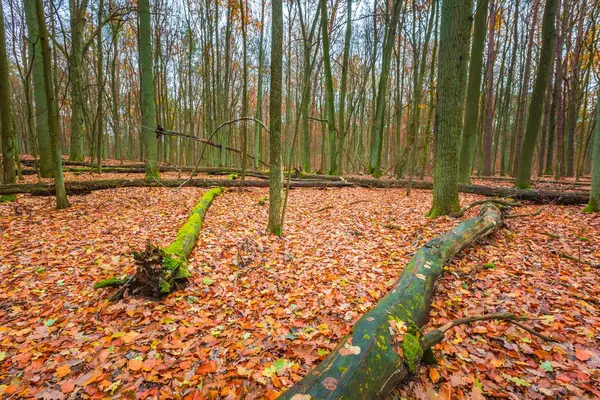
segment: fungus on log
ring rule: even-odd
[[[134,252],[134,258],[136,262],[136,271],[134,275],[109,278],[95,283],[94,289],[112,286],[122,286],[112,297],[111,300],[115,300],[121,297],[127,289],[133,294],[159,298],[165,296],[175,290],[178,282],[187,278],[191,275],[187,268],[187,261],[194,247],[201,229],[204,217],[214,198],[221,194],[224,190],[221,186],[207,191],[193,208],[187,221],[178,231],[176,239],[163,250],[149,243],[144,252]]]
[[[503,225],[503,215],[496,205],[489,203],[483,206],[478,217],[467,220],[449,231],[431,240],[418,250],[388,294],[384,297],[354,325],[351,331],[327,357],[311,372],[279,397],[281,399],[337,399],[341,398],[370,399],[383,397],[415,371],[424,354],[419,331],[426,321],[435,282],[443,272],[445,266],[459,251]]]

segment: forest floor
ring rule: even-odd
[[[268,188],[230,189],[214,200],[189,264],[193,275],[186,287],[159,302],[131,297],[112,304],[106,301],[112,289],[93,290],[95,280],[134,270],[131,251],[143,249],[148,240],[163,247],[170,242],[204,189],[123,188],[70,197],[71,208],[55,211],[53,198],[18,195],[18,202],[0,204],[0,394],[4,398],[147,398],[273,398],[303,376],[323,358],[349,330],[353,323],[386,293],[416,250],[426,241],[461,222],[448,216],[429,221],[423,216],[431,203],[431,191],[415,190],[408,198],[403,189],[292,189],[282,238],[265,235]],[[559,256],[561,252],[598,264],[600,259],[600,216],[581,213],[581,206],[525,205],[511,212],[528,214],[542,207],[540,215],[507,220],[507,226],[459,255],[450,265],[435,290],[427,331],[456,318],[503,310],[534,317],[528,324],[561,342],[548,344],[513,325],[488,321],[454,328],[434,350],[439,364],[421,367],[417,376],[393,393],[398,398],[438,399],[471,398],[600,398],[600,282],[597,268]],[[461,194],[462,205],[483,197]],[[67,176],[67,180],[99,178],[90,174]],[[122,174],[103,174],[102,179],[127,178]],[[470,210],[462,219],[472,216],[478,211]]]

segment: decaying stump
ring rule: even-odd
[[[187,268],[187,261],[194,247],[201,229],[204,217],[214,198],[223,192],[223,187],[217,187],[206,192],[192,210],[187,221],[180,229],[175,240],[163,250],[149,243],[144,251],[133,253],[136,264],[136,270],[134,274],[110,278],[97,282],[93,288],[100,288],[112,286],[118,286],[122,287],[110,299],[115,300],[119,298],[127,291],[132,294],[158,298],[162,297],[176,290],[178,283],[191,276]]]
[[[424,347],[419,330],[426,321],[435,282],[443,272],[444,266],[461,250],[475,241],[489,234],[503,225],[503,215],[496,205],[490,203],[483,205],[478,217],[467,220],[449,231],[431,240],[418,250],[388,294],[353,326],[352,331],[340,343],[313,371],[278,398],[296,400],[319,399],[371,399],[383,397],[415,371],[424,355]]]

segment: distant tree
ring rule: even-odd
[[[551,65],[555,47],[556,39],[556,31],[555,20],[556,16],[557,0],[547,0],[544,11],[542,30],[542,45],[538,67],[528,113],[527,126],[521,149],[516,181],[516,188],[526,189],[530,187],[531,172],[533,161],[533,156],[540,128],[545,94],[549,76],[551,72]]]
[[[329,32],[329,28],[327,8],[327,0],[319,0],[321,16],[321,29],[324,65],[325,87],[325,103],[328,134],[328,146],[329,154],[328,158],[329,164],[329,174],[334,175],[338,173],[337,166],[337,156],[336,151],[337,133],[335,117],[335,106],[333,85],[332,70],[330,55]]]
[[[428,215],[432,218],[442,215],[446,215],[456,211],[460,208],[458,193],[458,153],[464,105],[467,65],[471,28],[473,0],[442,0],[439,48],[437,98],[436,121],[437,128],[435,141],[433,203]]]

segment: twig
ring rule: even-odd
[[[480,321],[493,320],[502,320],[514,324],[535,336],[550,342],[558,342],[557,340],[542,334],[519,322],[525,320],[529,320],[529,318],[520,316],[510,313],[493,313],[491,314],[487,314],[459,319],[452,321],[424,335],[421,341],[421,347],[425,350],[430,348],[442,341],[446,332],[450,329],[456,326]]]
[[[515,214],[508,214],[504,216],[505,219],[516,218],[527,217],[532,216],[536,216],[542,213],[543,209],[541,207],[534,212],[533,213]]]
[[[569,254],[568,253],[559,251],[558,254],[560,257],[568,259],[576,262],[585,264],[594,268],[600,268],[600,264],[594,264],[593,262],[585,260],[582,259]]]
[[[520,203],[496,199],[487,199],[475,201],[458,211],[450,215],[450,216],[455,218],[459,218],[463,216],[465,212],[478,205],[492,202],[493,203],[500,206],[501,209],[508,209],[512,207],[518,206],[522,205]]]

